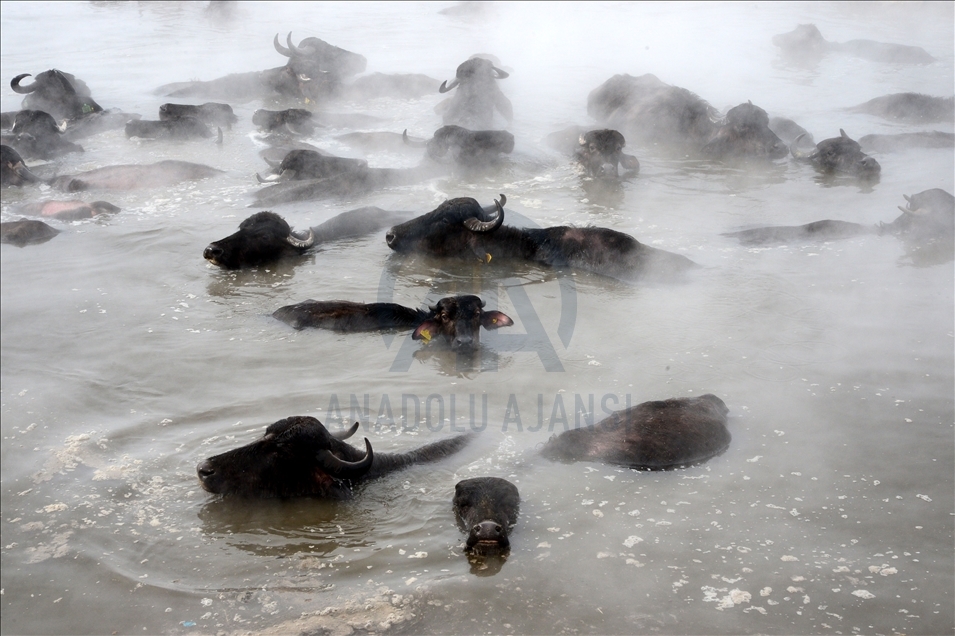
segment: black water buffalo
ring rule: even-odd
[[[886,43],[862,39],[839,43],[825,40],[817,27],[812,24],[799,25],[791,32],[776,35],[772,39],[773,44],[781,49],[781,54],[786,58],[803,63],[817,61],[830,52],[839,53],[878,62],[902,64],[928,64],[936,60],[929,53],[920,47]]]
[[[876,160],[863,152],[859,143],[849,137],[844,130],[840,129],[840,136],[823,140],[816,145],[815,149],[809,152],[798,149],[800,138],[796,139],[790,148],[794,158],[810,162],[819,171],[826,174],[842,174],[865,180],[878,180],[881,170],[881,166]]]
[[[254,124],[264,131],[286,130],[297,135],[308,136],[314,133],[315,127],[313,120],[313,115],[309,110],[291,108],[280,111],[272,111],[264,109],[255,110],[252,120]]]
[[[613,414],[593,426],[569,430],[552,437],[541,450],[541,454],[548,459],[565,462],[586,461],[597,461],[645,470],[667,470],[701,463],[724,452],[730,444],[731,436],[726,426],[727,407],[721,399],[710,393],[698,397],[646,402]]]
[[[54,178],[51,182],[52,186],[62,191],[74,192],[99,189],[116,190],[126,190],[156,187],[166,187],[178,184],[184,181],[196,180],[221,175],[223,171],[201,164],[175,160],[165,160],[150,164],[138,165],[134,164],[109,166],[74,175],[65,175]]]
[[[330,329],[342,332],[354,332],[396,329],[414,329],[412,339],[429,342],[433,339],[445,339],[454,351],[476,350],[480,343],[480,327],[490,330],[513,325],[513,321],[500,311],[484,311],[485,302],[475,295],[462,295],[441,299],[427,310],[409,308],[393,303],[358,303],[346,301],[318,301],[310,300],[280,308],[274,312],[273,316],[297,329],[309,327]]]
[[[135,137],[145,139],[190,140],[211,138],[215,135],[206,124],[194,117],[180,117],[178,118],[155,121],[147,120],[137,120],[129,121],[125,126],[125,135],[130,138]],[[218,128],[218,139],[221,144],[221,128]]]
[[[415,464],[438,461],[461,450],[471,438],[466,434],[432,443],[411,451],[402,453],[375,453],[366,437],[364,452],[342,441],[358,430],[357,422],[350,430],[332,435],[318,419],[306,416],[292,416],[270,424],[262,438],[245,446],[208,458],[196,467],[201,487],[210,493],[228,496],[274,498],[311,497],[342,499],[350,497],[354,485]]]
[[[630,172],[639,171],[639,162],[635,156],[621,152],[626,144],[624,136],[616,130],[606,129],[587,131],[579,136],[575,157],[582,167],[587,175],[592,177],[619,176],[619,166]]]
[[[392,227],[386,235],[387,245],[397,252],[420,253],[436,257],[471,258],[490,263],[492,259],[503,260],[513,259],[532,262],[551,267],[579,269],[627,281],[646,280],[670,280],[678,278],[697,265],[686,257],[643,245],[629,235],[608,228],[560,226],[540,229],[503,226],[505,197],[501,194],[501,202],[495,201],[495,208],[484,209],[473,198],[459,198],[446,201],[433,211],[403,224]]]
[[[83,152],[83,148],[79,145],[69,141],[62,135],[63,128],[59,127],[51,115],[45,112],[36,110],[22,110],[17,113],[9,135],[3,135],[3,142],[17,149],[20,154],[28,158],[51,159],[73,152]]]
[[[336,94],[340,88],[342,78],[363,71],[367,62],[364,57],[329,44],[317,38],[306,38],[298,46],[294,45],[289,32],[286,46],[280,45],[277,34],[272,42],[275,50],[289,59],[285,66],[261,71],[234,74],[208,81],[182,82],[165,85],[157,89],[157,93],[174,97],[218,99],[229,101],[247,101],[260,98],[281,97],[320,101]]]
[[[21,247],[28,245],[44,243],[57,235],[59,231],[41,221],[25,219],[16,221],[0,223],[0,243],[11,244]]]
[[[92,99],[90,90],[86,84],[71,74],[54,69],[39,73],[30,85],[21,87],[20,82],[31,74],[21,74],[11,80],[11,87],[16,93],[26,95],[22,103],[22,109],[37,110],[49,113],[58,121],[79,119],[93,113],[103,112],[103,108]]]
[[[786,147],[770,129],[768,117],[764,110],[750,103],[740,105],[730,110],[724,119],[720,120],[717,111],[700,97],[686,89],[668,85],[650,73],[639,77],[623,74],[614,76],[592,91],[588,97],[588,113],[604,125],[622,132],[629,139],[644,144],[672,147],[683,153],[698,153],[704,157],[715,160],[776,159],[786,155]]]
[[[770,129],[789,147],[797,138],[802,137],[804,141],[814,144],[815,143],[811,134],[807,130],[791,119],[780,117],[772,117],[769,122]]]
[[[282,259],[299,255],[326,242],[343,238],[364,236],[384,228],[399,220],[407,218],[407,213],[385,211],[375,207],[365,207],[339,214],[331,219],[300,234],[293,233],[288,223],[280,216],[272,212],[258,212],[240,223],[239,231],[206,247],[203,253],[204,258],[213,264],[228,269],[265,265]]]
[[[5,186],[21,186],[26,183],[41,183],[45,181],[34,174],[25,164],[22,158],[16,150],[8,145],[2,144],[0,147],[0,185]]]
[[[270,207],[286,203],[337,197],[346,198],[388,187],[413,184],[437,175],[436,167],[423,165],[415,168],[373,168],[354,163],[352,168],[321,178],[280,182],[262,189],[255,193],[250,207]]]
[[[206,124],[230,128],[238,119],[229,104],[210,102],[199,105],[188,105],[168,103],[161,105],[159,109],[159,120],[174,120],[189,117],[195,118]]]
[[[495,108],[509,123],[513,117],[513,108],[511,103],[496,84],[496,80],[508,78],[509,74],[498,68],[489,60],[479,57],[473,57],[458,66],[455,78],[450,83],[444,80],[438,90],[442,94],[456,88],[458,89],[451,99],[441,103],[435,108],[442,116],[444,124],[455,124],[471,130],[483,130],[492,128]]]
[[[722,235],[738,239],[742,245],[763,245],[808,240],[835,240],[870,234],[889,234],[897,237],[911,247],[921,248],[934,243],[951,243],[955,238],[955,197],[941,189],[930,189],[911,196],[903,195],[907,203],[905,207],[900,207],[902,214],[890,223],[881,223],[875,226],[835,220],[822,220],[799,226],[778,226],[755,228]]]
[[[257,174],[257,178],[261,182],[316,179],[334,176],[344,173],[367,169],[367,160],[345,158],[326,155],[312,150],[291,150],[278,165],[272,164],[273,173],[269,177],[263,178]]]
[[[453,505],[456,519],[461,529],[468,534],[466,542],[466,552],[480,556],[506,554],[510,548],[508,534],[511,528],[516,524],[519,511],[520,497],[517,487],[512,483],[504,479],[495,477],[479,477],[460,481],[456,484]]]
[[[49,201],[27,203],[15,208],[15,212],[29,216],[51,218],[66,221],[80,220],[106,214],[113,214],[121,211],[119,207],[105,201],[96,201],[89,203],[74,200],[64,201],[51,200]]]
[[[924,131],[918,132],[891,134],[871,134],[860,137],[858,141],[863,151],[867,153],[872,152],[891,153],[913,148],[955,148],[955,134],[938,131]]]
[[[886,119],[916,124],[945,122],[950,123],[955,119],[955,97],[942,98],[916,93],[896,93],[875,98],[851,108],[850,112],[864,113],[874,115]]]
[[[457,125],[447,125],[437,130],[429,141],[424,144],[428,156],[433,160],[439,162],[449,160],[457,166],[476,168],[493,164],[501,154],[510,154],[514,148],[514,135],[504,130],[472,131]],[[409,145],[419,145],[407,137],[407,129],[402,136]]]

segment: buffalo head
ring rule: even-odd
[[[639,170],[639,161],[633,156],[621,152],[626,144],[624,136],[616,130],[605,129],[588,131],[579,136],[578,145],[575,155],[587,174],[592,177],[615,176],[619,174],[619,165],[623,165],[626,170],[634,171]]]
[[[306,496],[341,498],[348,496],[350,483],[362,479],[371,469],[374,459],[371,443],[366,438],[364,453],[341,441],[357,430],[357,424],[351,429],[337,436],[332,434],[315,418],[306,416],[293,416],[270,424],[262,438],[245,446],[208,458],[197,466],[198,478],[203,489],[214,494],[254,497],[284,498]]]
[[[19,153],[11,147],[6,145],[0,145],[0,185],[22,186],[25,183],[31,183],[42,182],[43,180],[33,174],[25,164]]]
[[[412,334],[412,339],[429,341],[435,337],[445,337],[454,351],[466,351],[475,349],[480,344],[480,327],[490,330],[513,325],[511,318],[499,311],[484,311],[485,301],[472,294],[452,297],[442,298],[436,305],[430,308],[431,316],[419,325]]]
[[[701,149],[702,155],[714,159],[779,159],[786,156],[790,150],[769,127],[769,118],[766,111],[750,102],[731,108],[716,133]]]
[[[509,74],[498,68],[489,60],[479,57],[473,57],[458,66],[455,78],[450,82],[444,81],[439,88],[439,93],[445,93],[457,87],[457,91],[450,100],[435,108],[441,112],[445,124],[456,124],[473,130],[491,128],[495,108],[509,122],[513,116],[513,106],[497,85],[496,80],[507,78]]]
[[[42,110],[49,113],[58,120],[69,119],[77,119],[92,113],[102,112],[103,108],[92,99],[89,89],[84,82],[78,80],[71,74],[53,69],[38,74],[30,85],[21,87],[20,82],[31,74],[21,74],[11,79],[11,88],[17,93],[26,95],[22,104],[24,109]]]
[[[254,214],[239,225],[239,231],[206,247],[203,253],[204,258],[214,264],[227,269],[236,269],[266,264],[286,257],[300,254],[313,246],[315,242],[314,234],[310,228],[304,236],[294,234],[286,221],[274,212],[265,211]]]
[[[393,226],[386,235],[386,241],[389,247],[398,252],[423,253],[440,257],[448,257],[471,253],[473,245],[471,236],[491,233],[502,226],[504,218],[503,206],[506,202],[506,198],[502,193],[500,202],[495,201],[495,207],[483,208],[474,198],[458,198],[445,201],[433,211],[402,224]],[[477,256],[484,259],[483,252]]]
[[[458,524],[468,535],[466,542],[466,550],[473,554],[482,556],[505,553],[510,549],[508,534],[511,527],[516,524],[519,510],[520,496],[517,487],[507,480],[494,477],[480,477],[461,481],[456,484],[453,505]]]
[[[826,139],[818,143],[813,151],[809,152],[799,150],[797,146],[802,136],[798,137],[791,146],[791,152],[794,158],[808,161],[818,170],[825,173],[840,173],[867,180],[877,180],[881,171],[881,166],[876,160],[863,152],[859,143],[849,137],[844,130],[840,129],[840,137]]]

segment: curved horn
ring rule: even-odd
[[[217,139],[215,143],[220,146],[223,144],[223,134],[221,128],[222,127],[217,127]]]
[[[256,178],[259,183],[263,184],[272,183],[279,180],[279,175],[271,175],[267,178],[263,178],[259,173],[255,173]]]
[[[270,167],[275,168],[280,168],[281,166],[281,161],[272,160],[266,157],[263,157],[263,159]]]
[[[497,79],[504,79],[508,77],[509,77],[509,73],[506,72],[496,67],[492,66],[492,68],[494,72]]]
[[[806,153],[802,151],[797,149],[797,145],[800,140],[809,133],[802,133],[794,140],[790,146],[790,151],[793,157],[798,160],[806,160],[811,159],[812,153]]]
[[[903,194],[903,198],[909,203],[911,204],[912,202],[912,198],[908,195]]]
[[[299,56],[306,56],[311,55],[315,53],[315,48],[310,46],[302,47],[298,47],[293,44],[291,37],[291,32],[288,33],[287,40],[287,44],[292,53]]]
[[[359,427],[359,423],[355,422],[349,429],[330,434],[335,438],[339,440],[344,440],[349,438],[354,435],[357,431]]]
[[[19,83],[23,78],[31,76],[31,74],[22,74],[15,77],[11,80],[11,87],[17,94],[28,94],[33,92],[36,90],[37,86],[36,82],[27,87],[23,87],[19,86]]]
[[[278,34],[276,34],[273,43],[275,50],[283,56],[291,58],[293,54],[289,49],[284,47],[280,44]]]
[[[442,82],[441,86],[439,88],[439,93],[445,93],[453,89],[459,84],[459,80],[456,78],[449,83],[446,80]]]
[[[333,477],[340,479],[356,479],[365,475],[371,468],[373,461],[373,450],[370,441],[365,437],[366,454],[364,458],[355,462],[348,462],[340,459],[327,450],[320,451],[316,457],[317,464],[327,473]]]
[[[428,145],[427,142],[417,141],[413,141],[409,138],[407,133],[407,129],[405,129],[402,134],[402,138],[404,143],[410,146],[415,147],[425,147]]]
[[[849,139],[849,137],[843,129],[840,129],[840,136],[844,139]]]
[[[301,249],[307,249],[313,246],[315,242],[315,238],[314,233],[310,227],[307,234],[304,238],[297,238],[294,233],[290,233],[286,240],[291,246]]]
[[[504,210],[501,202],[495,200],[497,211],[496,217],[489,221],[481,221],[475,217],[471,217],[465,220],[464,224],[466,228],[473,232],[480,233],[485,233],[492,232],[499,228],[503,223],[504,217]],[[506,201],[505,197],[501,195],[502,199]]]

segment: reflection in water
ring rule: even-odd
[[[503,553],[492,555],[482,555],[468,554],[467,556],[470,567],[470,573],[479,577],[489,577],[500,573],[504,565],[508,558],[509,553]]]

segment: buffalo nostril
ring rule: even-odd
[[[215,468],[207,461],[202,463],[197,466],[197,472],[200,478],[205,479],[215,474]]]
[[[395,236],[394,232],[390,231],[386,234],[386,242],[389,246],[392,245],[396,237]]]
[[[212,260],[221,256],[223,252],[221,248],[213,245],[208,245],[205,249],[203,253],[203,257],[208,260]]]

